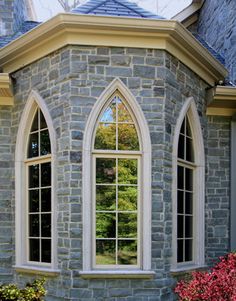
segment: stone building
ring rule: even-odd
[[[69,13],[59,14],[43,24],[26,20],[27,10],[24,1],[4,0],[0,7],[1,28],[0,73],[0,281],[23,283],[36,277],[47,277],[47,300],[110,301],[145,301],[174,300],[172,289],[176,277],[181,273],[202,268],[235,247],[235,240],[233,212],[235,212],[233,178],[235,139],[234,105],[235,87],[226,85],[229,79],[222,52],[218,53],[203,38],[208,36],[203,29],[204,12],[209,2],[196,9],[196,1],[179,17],[179,21],[167,20],[146,11],[126,0],[91,0]],[[17,10],[17,22],[14,14]]]

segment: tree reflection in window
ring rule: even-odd
[[[138,136],[135,124],[127,106],[117,93],[108,105],[100,118],[96,131],[94,146],[95,166],[95,214],[96,218],[95,225],[95,256],[96,266],[118,266],[131,265],[136,266],[139,262],[139,258],[138,249],[140,244],[138,232],[139,230],[139,217],[138,213],[139,207],[139,183],[138,179],[139,171],[140,149]],[[101,155],[102,150],[106,151],[106,154]],[[100,154],[99,157],[96,152]]]
[[[28,160],[27,164],[28,168],[28,251],[28,260],[32,262],[51,263],[51,239],[52,235],[51,230],[52,225],[51,224],[51,159],[50,155],[51,151],[49,133],[45,119],[39,107],[36,111],[32,124],[29,136],[28,150],[27,153]]]

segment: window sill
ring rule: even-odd
[[[202,266],[196,265],[193,265],[189,266],[183,266],[173,269],[170,270],[172,276],[180,276],[186,273],[191,273],[195,271],[203,271],[207,269],[208,267],[205,265],[200,265]]]
[[[128,270],[111,271],[105,270],[101,270],[97,271],[96,270],[92,271],[80,271],[80,274],[83,279],[100,279],[104,278],[115,279],[151,279],[154,277],[155,273],[156,272],[150,271],[144,271],[136,270],[132,271]]]
[[[59,275],[60,274],[60,270],[48,268],[43,267],[23,266],[14,266],[15,271],[19,273],[35,274],[44,276],[55,277]]]

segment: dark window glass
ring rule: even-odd
[[[28,158],[31,158],[39,156],[39,139],[37,131],[36,133],[30,134],[29,144],[28,149]]]
[[[177,175],[178,179],[177,188],[180,189],[184,189],[184,168],[182,166],[178,166],[178,170]]]
[[[177,228],[178,238],[183,238],[184,236],[184,217],[181,215],[179,215],[177,219]]]
[[[179,138],[178,149],[178,158],[184,159],[185,149],[185,138],[184,136],[180,134]]]
[[[41,130],[47,128],[47,126],[46,121],[42,112],[40,110],[40,128]]]
[[[185,176],[186,183],[185,184],[185,189],[189,191],[193,191],[193,170],[188,168],[185,168],[186,175]]]
[[[189,239],[185,241],[185,261],[192,261],[193,259],[193,246],[192,248],[193,243],[192,239]]]
[[[184,261],[183,255],[184,253],[183,240],[178,240],[177,243],[177,262],[178,262],[180,263]]]
[[[184,195],[183,191],[178,191],[177,202],[177,213],[182,213],[183,215],[184,211]]]
[[[31,132],[38,131],[39,127],[38,122],[38,109],[37,112],[36,111],[34,119],[32,123]]]
[[[40,233],[39,234],[39,229],[40,219],[38,214],[33,214],[29,215],[29,236],[32,237],[39,237]]]
[[[29,212],[39,212],[39,190],[37,189],[35,190],[30,190],[29,193]]]
[[[44,188],[46,189],[41,189],[41,212],[50,212],[51,210],[51,189],[49,188]]]
[[[185,216],[185,237],[188,238],[192,238],[193,234],[193,225],[192,216]]]
[[[47,186],[51,186],[51,164],[50,162],[48,163],[42,163],[41,166],[41,186],[43,187]]]
[[[46,155],[51,153],[50,140],[49,134],[48,130],[45,130],[40,132],[40,143],[41,141],[40,150],[40,154],[41,156]]]
[[[188,192],[186,192],[185,195],[185,213],[188,214],[192,214],[193,212],[193,194]]]
[[[41,236],[44,237],[50,237],[51,235],[51,214],[42,214],[41,217]]]
[[[33,165],[29,166],[29,188],[35,188],[39,187],[39,165]]]
[[[51,262],[51,240],[49,239],[42,239],[41,242],[42,247],[41,251],[42,257],[42,262],[49,263]]]
[[[187,161],[194,162],[194,158],[193,147],[192,139],[191,139],[187,137],[186,138],[186,159]]]
[[[29,239],[29,250],[30,248],[29,259],[30,261],[34,261],[39,262],[40,260],[40,252],[39,254],[40,246],[40,240],[38,239]]]

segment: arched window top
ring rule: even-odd
[[[139,143],[139,138],[134,119],[125,101],[118,91],[111,98],[100,116],[96,131],[94,142],[94,150],[110,150],[139,151],[140,148]]]
[[[193,139],[191,127],[190,125],[188,116],[186,115],[184,118],[180,131],[178,146],[178,159],[181,159],[185,161],[194,162],[194,156]]]

